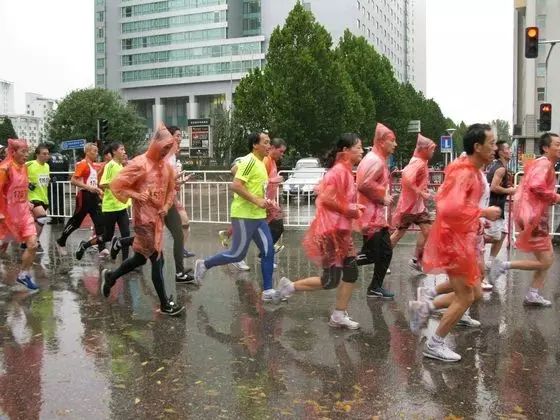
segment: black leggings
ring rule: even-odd
[[[172,205],[164,219],[165,225],[169,230],[173,239],[173,251],[176,273],[184,273],[184,237],[180,215],[175,205]]]
[[[159,298],[161,306],[167,304],[167,296],[165,290],[163,272],[164,260],[162,255],[158,259],[158,254],[155,253],[150,256],[150,260],[152,265],[152,281]],[[148,259],[142,254],[135,252],[132,257],[130,257],[124,261],[115,271],[110,272],[109,280],[113,285],[116,280],[124,275],[129,273],[138,267],[145,265]]]
[[[60,246],[65,246],[67,239],[70,235],[72,233],[80,227],[85,217],[89,214],[93,222],[96,236],[99,236],[103,234],[103,219],[101,213],[99,196],[88,191],[82,190],[77,192],[76,201],[76,207],[73,216],[68,221],[65,226],[61,237],[57,241]]]
[[[374,233],[372,237],[363,236],[363,247],[359,254],[365,254],[366,258],[358,261],[358,265],[375,264],[372,280],[368,288],[370,290],[382,287],[384,279],[391,262],[393,253],[388,228],[384,228]]]
[[[101,249],[104,248],[104,244],[113,238],[115,231],[115,224],[118,225],[121,236],[126,237],[130,237],[130,228],[129,217],[126,209],[124,209],[119,211],[103,213],[104,221],[104,232],[102,236],[97,236],[86,243],[85,247],[86,249],[96,244],[101,245]],[[129,247],[132,242],[125,241],[121,241],[122,247],[123,260],[127,259],[129,255]]]

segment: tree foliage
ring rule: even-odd
[[[213,144],[214,156],[219,166],[222,166],[231,163],[234,158],[246,154],[246,146],[243,137],[243,129],[235,120],[230,110],[225,110],[221,108],[216,108],[211,115],[213,135]]]
[[[510,142],[511,138],[510,129],[510,125],[508,121],[499,119],[498,119],[491,121],[491,126],[495,127],[497,139],[499,141],[505,141]]]
[[[18,137],[14,129],[13,125],[9,117],[4,117],[0,122],[0,145],[7,146],[7,140],[10,138],[14,139]]]
[[[107,119],[109,126],[108,141],[119,141],[123,143],[131,157],[146,141],[146,135],[147,129],[131,104],[127,104],[118,94],[112,91],[100,88],[74,90],[60,101],[57,108],[47,120],[47,127],[49,139],[57,145],[64,140],[84,138],[89,141],[97,140],[97,119]]]
[[[445,132],[447,122],[436,102],[426,98],[410,84],[401,84],[395,77],[393,69],[388,59],[380,54],[362,37],[357,37],[347,29],[335,49],[329,33],[315,19],[312,13],[308,11],[298,2],[288,16],[284,25],[275,29],[271,37],[265,66],[262,70],[258,69],[246,76],[236,90],[234,116],[237,121],[246,131],[267,128],[272,134],[286,139],[290,145],[294,145],[301,156],[310,155],[321,156],[341,133],[351,131],[360,134],[365,145],[370,145],[377,121],[384,123],[396,132],[398,140],[397,154],[405,165],[415,146],[416,133],[408,133],[408,125],[410,120],[421,120],[423,134],[435,140]]]

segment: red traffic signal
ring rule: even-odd
[[[549,103],[544,103],[540,105],[540,108],[539,131],[544,132],[550,131],[551,129],[552,109],[552,105]]]
[[[538,54],[539,31],[538,27],[527,27],[525,31],[525,58],[537,58]]]

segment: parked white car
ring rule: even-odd
[[[294,169],[297,170],[303,168],[320,168],[320,163],[318,158],[302,158],[304,159],[300,159],[297,161]]]
[[[297,198],[314,198],[315,194],[314,190],[323,177],[326,170],[323,168],[310,168],[304,167],[295,170],[283,184],[283,194],[284,198],[290,197]]]

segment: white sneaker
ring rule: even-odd
[[[507,270],[504,266],[504,264],[500,259],[496,258],[493,262],[488,273],[488,279],[490,283],[495,283],[498,278],[503,274],[504,274],[508,271]]]
[[[485,278],[481,283],[482,290],[486,291],[490,291],[493,290],[493,285],[489,283]]]
[[[103,249],[99,254],[100,257],[104,258],[110,255],[110,251],[107,249]]]
[[[347,312],[344,312],[344,316],[343,317],[339,319],[335,319],[334,316],[334,312],[331,316],[328,324],[332,327],[337,328],[346,328],[352,330],[358,329],[360,326],[358,322],[352,320],[349,316]]]
[[[242,261],[234,263],[232,263],[233,266],[240,271],[250,271],[250,267],[248,266],[244,260],[242,260]]]
[[[277,292],[275,289],[269,289],[262,292],[262,298],[263,302],[276,302],[276,298]]]
[[[68,254],[66,247],[61,246],[55,241],[56,248],[59,255],[62,256],[67,256]]]
[[[552,302],[546,299],[539,294],[533,293],[528,293],[525,297],[523,303],[528,306],[549,307],[552,305]]]
[[[418,287],[417,290],[417,301],[424,302],[428,302],[434,300],[434,297],[427,292],[431,289],[428,287]]]
[[[201,284],[206,271],[207,271],[207,268],[204,263],[204,260],[200,259],[197,259],[195,263],[194,270],[194,274],[195,280],[194,278],[195,283],[199,285]]]
[[[229,248],[230,242],[230,236],[229,238],[228,233],[226,230],[222,230],[218,232],[218,233],[222,247]]]
[[[467,327],[476,328],[480,327],[481,324],[480,321],[474,319],[470,317],[469,313],[464,313],[460,320],[458,321],[457,325],[459,326],[463,326]]]
[[[430,339],[428,339],[424,347],[423,354],[426,357],[438,360],[445,362],[456,362],[461,360],[461,356],[453,351],[444,343],[435,343]]]
[[[414,333],[418,333],[422,327],[424,327],[426,324],[430,314],[429,304],[425,301],[409,301],[409,312],[410,318],[409,322],[411,331]]]
[[[289,278],[283,277],[279,280],[278,286],[278,290],[280,293],[281,299],[286,299],[292,296],[293,292],[293,282],[288,279]]]

